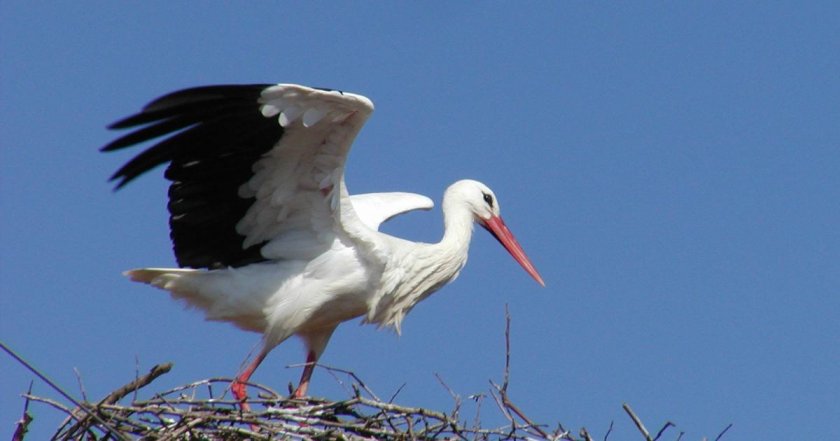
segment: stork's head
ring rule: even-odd
[[[505,248],[512,256],[541,286],[546,285],[538,272],[500,216],[500,208],[498,200],[492,190],[483,183],[473,180],[461,180],[451,185],[447,190],[447,196],[454,198],[467,206],[472,213],[475,221],[493,235]]]

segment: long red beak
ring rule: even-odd
[[[494,216],[489,219],[481,221],[480,224],[492,234],[505,248],[512,256],[540,285],[545,286],[544,281],[519,244],[511,232],[505,224],[501,217]]]

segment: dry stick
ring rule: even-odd
[[[104,405],[114,404],[130,393],[139,389],[147,385],[153,381],[158,377],[170,371],[172,367],[172,362],[154,366],[149,373],[130,382],[112,392],[100,401],[96,406],[97,409]],[[65,432],[69,435],[75,434],[78,430],[86,425],[87,417],[79,419],[77,417],[77,422]]]
[[[71,409],[58,402],[54,400],[42,397],[27,394],[22,396],[27,400],[30,400],[35,402],[39,402],[50,406],[69,416],[67,417],[59,428],[56,433],[60,432],[72,421],[78,418],[72,411],[76,409]],[[57,435],[53,435],[53,439],[57,439]]]
[[[25,399],[46,404],[60,411],[69,415],[72,415],[72,411],[68,408],[54,400],[46,398],[27,394],[23,396]]]
[[[127,408],[117,405],[104,405],[99,409],[103,409],[111,412],[109,415],[110,418],[116,420],[125,425],[133,427],[137,429],[148,429],[148,427],[138,422],[131,420],[130,417],[120,415],[120,412],[124,411]]]
[[[467,397],[473,400],[476,404],[476,408],[475,415],[473,421],[473,426],[474,430],[478,430],[481,426],[481,422],[480,415],[482,402],[486,395],[482,393],[474,394]]]
[[[314,363],[314,367],[320,367],[329,371],[334,372],[338,372],[343,373],[350,376],[372,397],[376,400],[380,401],[379,397],[370,389],[367,386],[353,371],[337,368],[322,364],[318,363]],[[286,366],[290,368],[306,366],[307,362],[302,364],[298,364]]]
[[[506,390],[508,385],[510,361],[509,357],[510,352],[509,341],[510,317],[508,307],[506,303],[505,308],[505,318],[506,322],[505,333],[505,366],[503,374],[503,386],[499,386],[490,379],[490,384],[501,394],[502,389]],[[511,424],[511,430],[515,431],[517,427],[517,424],[509,410],[504,404],[502,398],[491,391],[491,395],[502,413],[509,421]]]
[[[455,406],[451,413],[450,417],[449,426],[452,430],[454,434],[458,436],[459,438],[466,439],[458,425],[459,415],[460,410],[461,406],[461,398],[447,385],[439,374],[435,373],[435,376],[443,387],[446,389],[452,398],[455,404]]]
[[[499,389],[499,391],[502,402],[506,408],[514,412],[518,416],[527,424],[528,428],[532,429],[544,438],[549,438],[549,435],[537,425],[520,410],[509,398],[506,391]],[[499,387],[494,384],[494,387]]]
[[[507,394],[507,389],[509,384],[510,370],[510,329],[511,319],[507,303],[505,306],[505,349],[505,364],[503,385],[500,387],[491,381],[491,383],[499,392],[502,403],[505,407],[518,415],[527,425],[538,433],[544,438],[549,438],[549,435],[539,427],[522,412],[517,406],[512,403]]]
[[[517,424],[510,412],[504,405],[501,399],[498,394],[491,390],[490,393],[500,411],[511,424],[511,430],[513,431],[517,430]],[[491,380],[490,383],[494,388],[499,389],[499,386],[494,383]]]
[[[462,439],[466,439],[462,434],[457,422],[453,420],[443,413],[426,409],[405,407],[379,401],[373,401],[360,397],[359,399],[361,403],[379,409],[403,415],[418,415],[422,417],[431,417],[448,424],[452,430],[452,433]]]
[[[24,437],[28,430],[29,425],[33,419],[33,418],[28,412],[30,402],[30,398],[26,397],[22,417],[18,422],[12,439],[14,441],[22,441]],[[34,381],[30,381],[30,384],[27,392],[27,396],[31,394]]]
[[[677,427],[672,422],[668,421],[667,421],[663,427],[662,427],[654,438],[653,441],[658,441],[658,440],[667,428],[672,427]]]
[[[566,439],[574,441],[574,437],[570,435],[570,433],[563,428],[562,424],[558,423],[556,429],[552,433],[550,439],[555,440],[562,439]]]
[[[653,441],[644,425],[641,421],[635,414],[628,404],[624,403],[622,407],[630,417],[633,421],[639,430],[645,437],[646,441]]]
[[[733,423],[730,423],[715,439],[715,441],[719,441],[723,436],[733,425]]]
[[[75,377],[76,377],[77,381],[83,401],[87,402],[88,400],[83,380],[80,371],[76,368],[74,367],[73,369]]]
[[[459,417],[459,413],[461,405],[461,398],[449,387],[438,373],[435,373],[434,375],[438,381],[447,391],[453,400],[455,405],[455,406],[451,413],[451,418],[457,420]]]
[[[167,395],[177,391],[189,389],[194,390],[196,386],[214,383],[224,383],[226,389],[236,380],[232,378],[222,377],[214,377],[208,379],[202,380],[186,385],[175,388],[163,393],[163,395]],[[284,399],[284,397],[269,387],[258,383],[247,382],[245,384],[249,387],[258,389],[258,396],[262,393],[269,397],[268,400],[278,401]],[[238,404],[239,400],[231,400],[230,403]],[[252,403],[258,401],[254,399],[249,399]]]
[[[607,441],[609,436],[611,433],[613,429],[614,423],[612,420],[607,431],[604,436],[604,441]]]
[[[562,439],[562,438],[574,440],[574,437],[570,435],[570,432],[564,428],[562,424],[558,422],[557,427],[552,435],[552,439]]]
[[[114,404],[121,399],[130,393],[135,392],[139,389],[149,384],[160,376],[169,372],[173,365],[170,361],[169,363],[155,365],[147,374],[134,380],[127,384],[112,392],[102,400],[101,400],[99,404]]]
[[[116,432],[113,428],[93,412],[81,406],[81,404],[61,388],[32,365],[25,360],[4,343],[0,340],[0,346],[4,351],[43,381],[72,403],[89,415],[101,425],[106,431],[110,431],[118,438],[127,441],[125,437]]]
[[[388,401],[388,403],[393,403],[394,401],[407,384],[405,382],[401,384],[391,396]]]
[[[136,353],[135,356],[135,362],[134,366],[135,370],[135,378],[138,378],[140,374],[140,364],[139,357]],[[135,390],[132,398],[132,402],[137,400],[138,395],[137,394],[137,390]]]
[[[450,420],[447,415],[441,412],[431,410],[423,408],[409,407],[388,403],[376,400],[372,400],[364,397],[359,397],[358,399],[360,403],[366,406],[384,410],[391,412],[403,414],[416,414],[424,416],[428,416],[443,421],[448,421]]]
[[[509,381],[510,367],[510,327],[511,319],[508,304],[505,304],[505,367],[503,381],[503,388],[506,392],[508,385]]]

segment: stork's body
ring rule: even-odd
[[[363,315],[364,321],[399,331],[403,317],[417,303],[456,277],[465,263],[474,222],[489,229],[533,277],[542,284],[540,277],[500,218],[498,204],[491,190],[477,181],[461,180],[447,188],[443,201],[445,233],[439,243],[414,243],[379,232],[379,224],[405,211],[433,208],[431,199],[411,193],[381,193],[350,196],[344,184],[344,164],[351,143],[374,107],[368,99],[357,95],[284,84],[272,86],[216,86],[179,91],[150,103],[141,113],[114,124],[115,128],[146,125],[103,148],[110,151],[168,134],[174,134],[134,158],[114,175],[121,186],[158,164],[169,163],[166,175],[170,181],[170,223],[175,253],[182,268],[150,268],[127,271],[128,277],[169,291],[173,296],[204,312],[209,320],[228,321],[242,329],[263,334],[262,349],[232,385],[236,398],[245,401],[244,384],[270,350],[293,334],[301,337],[307,349],[307,363],[295,396],[305,395],[313,367],[338,324]]]

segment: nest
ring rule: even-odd
[[[460,416],[460,397],[453,394],[455,408],[447,413],[421,408],[403,406],[381,400],[352,373],[322,366],[327,369],[346,373],[356,380],[352,385],[353,395],[338,402],[315,398],[290,399],[262,385],[250,384],[251,392],[257,391],[257,397],[249,399],[251,411],[243,412],[238,402],[224,397],[231,380],[223,378],[203,380],[155,394],[150,400],[136,399],[137,392],[171,369],[171,364],[154,366],[150,372],[119,388],[97,403],[78,403],[77,407],[71,408],[51,399],[25,394],[27,400],[45,403],[67,414],[67,418],[53,436],[53,440],[231,440],[295,440],[299,439],[366,440],[462,439],[473,440],[575,439],[559,425],[551,434],[545,428],[535,425],[507,398],[506,387],[497,386],[498,392],[491,395],[507,415],[511,424],[491,429],[481,427],[477,415],[473,424],[466,423]],[[31,418],[26,411],[18,431],[21,440]],[[130,403],[120,404],[121,400],[131,394],[136,396]]]
[[[551,427],[534,423],[510,398],[507,392],[510,368],[509,316],[505,334],[506,351],[504,378],[501,386],[491,381],[489,393],[472,395],[467,398],[475,405],[475,414],[468,419],[461,415],[462,399],[438,377],[453,399],[453,410],[446,412],[394,404],[394,397],[386,401],[379,398],[353,372],[317,365],[334,375],[338,372],[351,377],[348,398],[337,401],[314,398],[290,399],[265,386],[249,383],[252,397],[247,400],[252,410],[244,411],[238,402],[225,396],[232,379],[225,378],[207,379],[153,394],[151,399],[138,399],[138,392],[171,369],[171,363],[156,366],[147,373],[120,387],[98,402],[79,402],[0,342],[0,346],[72,404],[67,405],[52,399],[32,395],[31,391],[23,395],[26,401],[23,414],[12,437],[13,441],[23,441],[32,419],[28,408],[33,401],[54,407],[68,416],[53,435],[52,440],[230,440],[434,440],[438,439],[520,441],[543,440],[594,441],[585,427],[573,434],[559,423]],[[622,406],[645,441],[657,441],[674,424],[667,421],[655,435],[650,433],[628,404]],[[482,426],[480,415],[482,402],[492,400],[506,424],[490,428]],[[611,422],[602,440],[607,441],[614,427]],[[714,440],[719,441],[732,425],[730,423]],[[677,440],[681,440],[685,432],[680,432]]]

